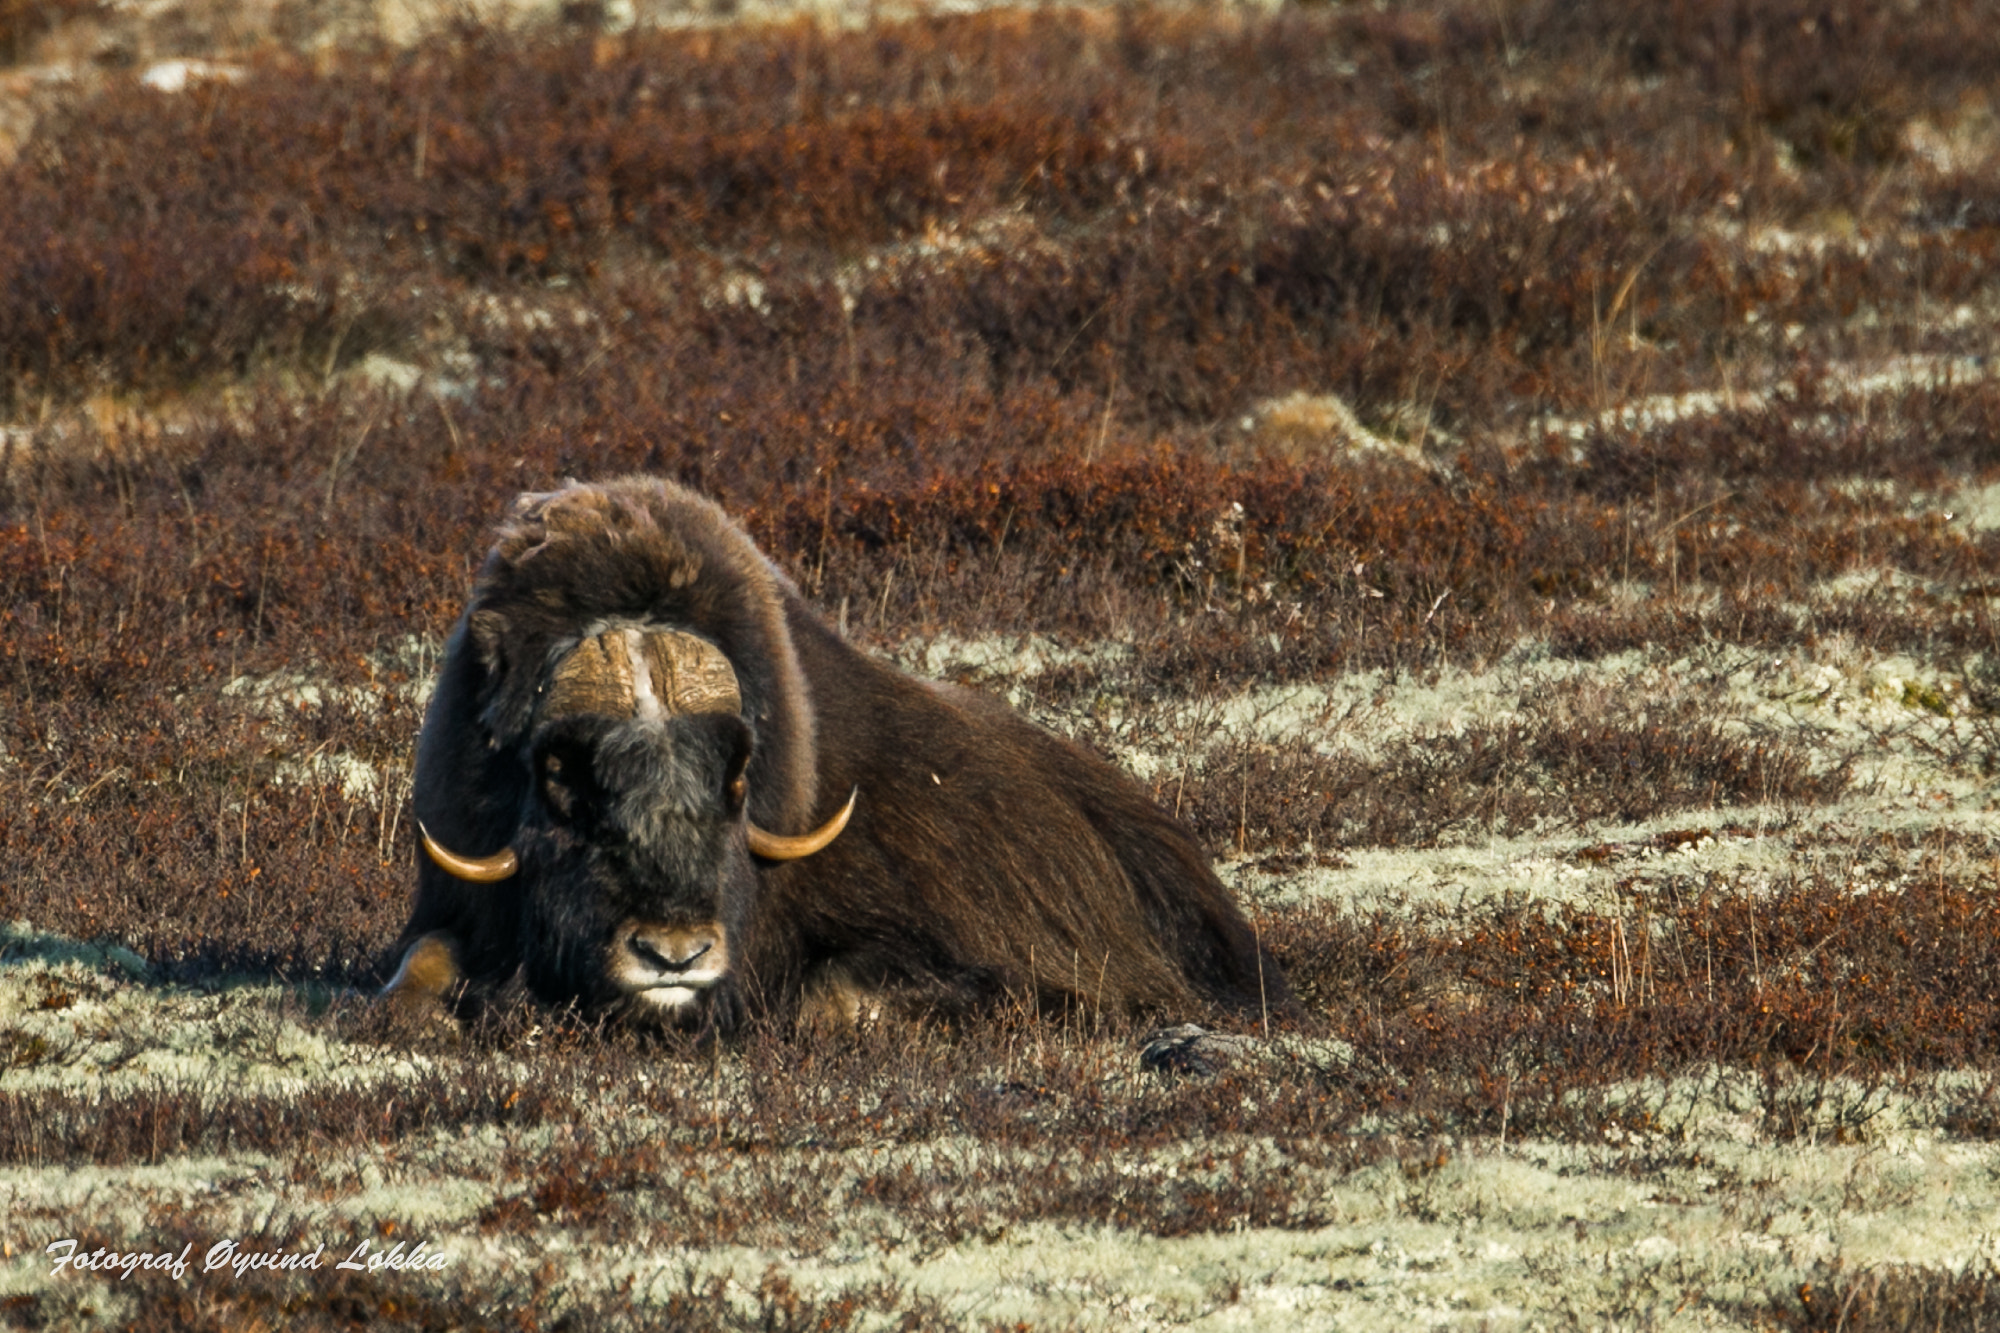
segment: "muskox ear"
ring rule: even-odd
[[[484,608],[467,613],[464,634],[480,670],[477,691],[480,718],[494,747],[512,746],[530,727],[549,644],[548,637],[531,637],[499,610]]]
[[[739,718],[729,718],[727,742],[730,748],[724,770],[725,775],[723,791],[725,802],[731,817],[741,816],[747,807],[748,793],[747,771],[754,748],[754,734],[749,725]]]
[[[503,645],[508,629],[506,616],[490,608],[471,611],[467,618],[466,632],[481,667],[489,674],[497,674],[504,669]]]

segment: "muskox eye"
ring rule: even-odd
[[[550,780],[544,783],[544,796],[551,808],[560,816],[567,817],[572,813],[573,796],[569,789],[557,781]]]
[[[727,793],[732,807],[741,809],[747,798],[747,780],[744,776],[739,774],[727,784]]]

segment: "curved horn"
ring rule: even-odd
[[[505,848],[492,856],[478,859],[461,856],[446,849],[434,840],[419,821],[420,834],[425,851],[438,866],[455,877],[473,882],[486,883],[495,882],[512,876],[518,868],[518,859],[512,848]]]
[[[846,826],[853,811],[858,794],[858,788],[852,792],[841,810],[817,830],[804,835],[785,836],[769,833],[752,823],[748,824],[747,833],[749,847],[752,853],[767,860],[787,861],[811,855],[831,843]]]

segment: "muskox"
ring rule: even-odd
[[[661,480],[633,478],[520,496],[503,522],[446,651],[418,744],[413,795],[422,844],[415,901],[385,993],[399,1005],[455,1004],[462,1013],[518,980],[543,1001],[614,1019],[727,1033],[745,1020],[857,1019],[888,1012],[956,1012],[1001,997],[1122,1014],[1213,1008],[1264,1014],[1290,1004],[1285,980],[1189,832],[1113,766],[974,690],[916,679],[861,653],[834,632],[719,507]]]

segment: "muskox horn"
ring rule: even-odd
[[[818,829],[805,835],[785,836],[770,833],[750,822],[747,829],[748,845],[752,853],[767,860],[794,860],[813,854],[831,843],[845,827],[853,811],[858,793],[857,788],[839,812]]]
[[[480,883],[495,882],[512,876],[518,870],[518,859],[512,848],[505,848],[492,856],[477,859],[462,856],[441,847],[419,821],[420,834],[425,851],[439,867],[457,878]]]
[[[552,670],[538,708],[543,718],[593,714],[613,718],[739,713],[742,705],[737,678],[728,659],[713,643],[678,630],[610,629],[582,641],[569,650]]]

